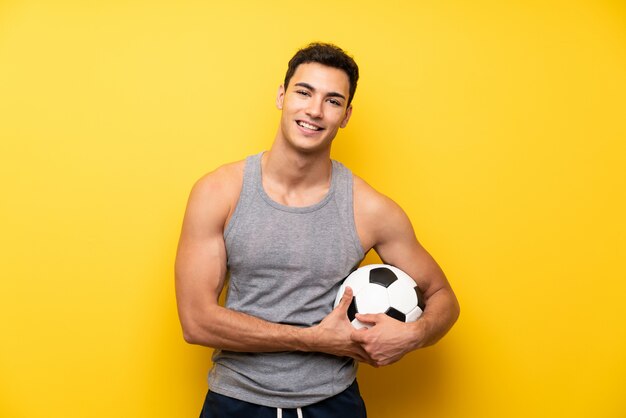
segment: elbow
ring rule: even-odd
[[[454,324],[457,322],[460,315],[460,305],[458,300],[455,296],[454,301],[454,302],[452,310],[452,324]]]
[[[203,339],[201,330],[198,325],[192,322],[188,321],[182,323],[182,332],[184,341],[189,344],[196,345],[207,345],[203,343],[204,337]]]
[[[214,316],[214,311],[209,308],[201,309],[181,309],[179,312],[179,317],[182,330],[182,335],[185,342],[194,345],[199,345],[213,348],[217,348],[216,344],[219,342],[219,337],[213,320],[211,320]]]
[[[182,326],[182,332],[184,341],[189,344],[194,345],[198,345],[213,348],[217,348],[217,340],[214,334],[205,328],[200,325],[196,323],[184,323]]]
[[[183,338],[186,343],[194,345],[198,345],[199,344],[199,340],[196,334],[187,329],[183,328]]]

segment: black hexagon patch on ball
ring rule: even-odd
[[[369,282],[371,283],[378,284],[386,288],[396,281],[397,281],[397,277],[393,271],[388,268],[384,267],[373,268],[371,271],[370,269]]]

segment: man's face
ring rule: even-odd
[[[346,73],[339,69],[322,65],[317,63],[306,63],[298,66],[285,91],[284,85],[279,88],[276,104],[282,112],[279,137],[284,140],[291,146],[303,152],[313,152],[317,150],[329,148],[339,128],[346,127],[353,108],[346,106],[349,94],[349,79]]]

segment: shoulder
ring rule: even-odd
[[[390,198],[376,190],[361,178],[355,175],[353,177],[353,188],[354,214],[357,231],[362,241],[363,246],[368,249],[379,245],[385,242],[389,236],[395,236],[406,231],[412,231],[412,227],[406,214],[400,206]]]
[[[207,218],[210,220],[222,225],[227,221],[234,210],[242,188],[245,160],[241,160],[221,166],[198,179],[193,186],[189,198],[188,207],[188,211],[198,217]]]
[[[192,191],[201,194],[215,194],[213,193],[227,194],[240,191],[243,181],[243,176],[245,164],[245,160],[235,161],[221,166],[198,179],[194,185]]]
[[[390,198],[376,190],[364,180],[357,175],[353,175],[353,195],[355,211],[364,216],[373,217],[387,216],[399,213],[399,212],[404,213],[398,204]]]

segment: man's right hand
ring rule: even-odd
[[[347,316],[347,312],[353,297],[353,292],[350,287],[346,287],[345,291],[338,305],[323,319],[321,323],[309,329],[311,332],[311,351],[316,351],[323,352],[339,356],[345,356],[350,357],[358,361],[374,365],[373,361],[368,355],[361,345],[351,340],[351,334],[354,330]]]

